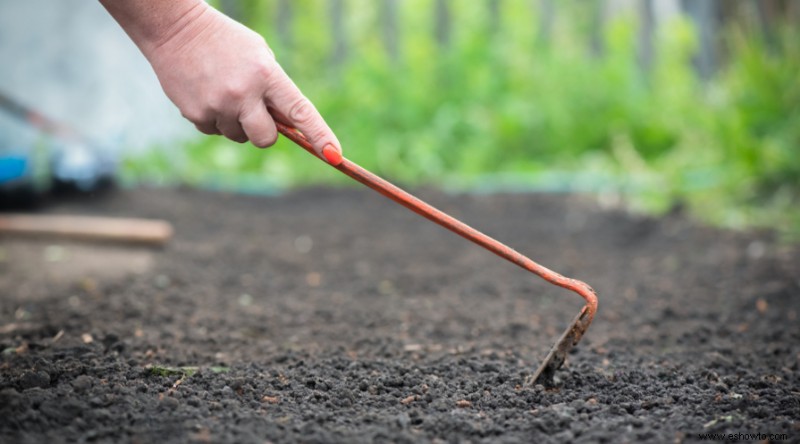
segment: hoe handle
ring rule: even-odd
[[[570,348],[575,345],[591,323],[596,312],[598,304],[596,293],[589,285],[581,281],[566,277],[539,264],[511,248],[432,206],[347,159],[343,157],[340,163],[332,166],[348,176],[414,212],[459,235],[553,284],[575,292],[586,300],[586,305],[549,354],[544,364],[556,363],[552,371],[559,367]],[[276,122],[278,130],[285,136],[313,155],[318,156],[305,136],[297,130],[280,122]],[[543,365],[535,375],[534,379],[544,370]]]

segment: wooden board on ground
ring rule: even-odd
[[[80,239],[154,245],[163,245],[170,239],[173,233],[172,225],[168,222],[161,220],[83,216],[59,215],[35,215],[9,214],[0,216],[0,234],[16,234],[30,236],[42,236],[69,239]]]

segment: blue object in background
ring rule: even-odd
[[[87,192],[105,188],[113,184],[117,164],[114,158],[108,154],[108,150],[87,140],[69,127],[47,117],[5,95],[0,90],[0,192],[6,194],[42,195],[51,191],[72,190]]]
[[[24,177],[28,168],[28,158],[21,156],[10,156],[0,155],[0,185],[20,179]]]

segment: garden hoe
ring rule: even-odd
[[[325,160],[341,172],[416,213],[461,236],[553,284],[575,292],[586,300],[586,304],[551,349],[542,363],[533,375],[525,383],[529,385],[539,383],[552,386],[554,373],[561,367],[571,349],[578,343],[590,325],[597,310],[598,300],[594,290],[584,282],[566,277],[539,264],[509,247],[424,202],[347,159],[343,158],[338,152],[324,152]],[[276,121],[279,132],[312,154],[317,156],[308,140],[297,130]]]

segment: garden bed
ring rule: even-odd
[[[800,250],[775,243],[768,233],[739,233],[702,227],[677,214],[655,220],[605,208],[589,197],[535,194],[456,196],[425,190],[420,196],[558,272],[586,281],[597,290],[601,304],[595,322],[558,375],[555,389],[523,384],[583,302],[579,297],[551,285],[367,190],[316,188],[277,197],[257,197],[188,190],[144,190],[120,192],[97,201],[72,201],[51,206],[47,212],[166,218],[174,224],[177,237],[163,250],[26,239],[0,238],[0,442],[82,441],[305,442],[439,442],[698,441],[700,433],[785,434],[789,440],[800,441],[800,273]]]

